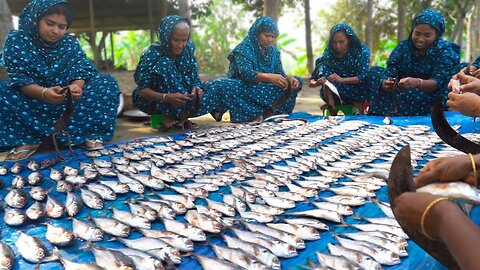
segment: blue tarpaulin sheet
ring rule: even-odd
[[[298,250],[300,254],[292,259],[281,259],[282,269],[304,269],[309,262],[317,263],[315,252],[319,251],[328,253],[327,243],[336,243],[330,232],[353,232],[353,228],[337,226],[333,223],[326,222],[332,231],[328,232],[321,231],[322,236],[319,240],[306,242],[306,249]],[[45,240],[46,226],[38,223],[29,223],[16,227],[7,226],[3,221],[3,212],[0,217],[1,240],[12,246],[17,256],[14,269],[34,269],[34,265],[24,261],[16,250],[15,243],[18,237],[17,230],[21,230],[30,235],[38,237],[44,242],[50,251],[54,247]],[[384,268],[388,269],[446,269],[414,243],[410,240],[407,250],[409,256],[402,259],[401,264]],[[117,195],[117,201],[105,201],[105,206],[103,210],[94,210],[84,207],[75,218],[86,221],[89,215],[96,217],[111,217],[112,212],[107,208],[111,206],[128,212],[128,206],[124,203],[129,199],[139,196],[130,192],[124,195]],[[61,253],[66,259],[78,262],[93,262],[94,258],[84,240],[77,240],[73,246],[61,249]],[[478,132],[480,124],[474,122],[472,118],[449,112],[447,117],[451,125],[461,125],[460,133]],[[208,234],[208,243],[194,243],[195,245],[194,253],[208,256],[215,256],[208,244],[226,245],[219,235]],[[430,116],[423,117],[392,117],[394,125],[431,125]],[[374,203],[369,202],[364,205],[355,208],[354,212],[363,217],[383,217],[384,215]],[[76,150],[77,155],[54,167],[60,169],[65,165],[79,168],[79,162],[86,162],[90,161],[85,155],[85,150]],[[363,120],[373,124],[382,124],[383,117],[358,116],[342,117],[340,121]],[[176,267],[180,269],[201,269],[194,257],[188,255],[183,258],[182,263]],[[72,221],[64,217],[60,219],[50,219],[50,224],[60,226],[72,230]],[[312,121],[323,118],[305,113],[295,113],[290,118],[300,118]],[[103,241],[96,244],[107,247],[124,247],[116,241],[110,241],[107,235]],[[57,262],[40,264],[39,269],[46,269],[55,270],[64,268]],[[221,201],[222,193],[229,192],[227,188],[223,188],[218,191],[210,193],[209,198],[214,200]],[[289,212],[313,209],[314,207],[306,202],[298,203],[296,208],[289,210]],[[388,202],[386,186],[376,192],[378,198],[382,201]],[[480,225],[480,211],[478,206],[471,211],[471,218]],[[51,196],[65,203],[66,195],[53,190]],[[2,176],[3,181],[10,187],[13,175]],[[43,182],[42,186],[48,189],[53,186],[54,181],[48,180]],[[35,157],[36,161],[52,157],[52,154],[43,154]],[[159,222],[152,223],[152,229],[164,229],[163,225]],[[348,223],[361,223],[352,217],[348,217],[344,220]],[[321,191],[319,197],[334,195],[329,191]],[[133,239],[142,236],[137,232],[133,231],[129,238]],[[176,139],[186,139],[184,134],[171,135]],[[206,205],[205,199],[197,199],[194,203]],[[0,191],[0,197],[4,198],[8,191],[5,189]],[[50,170],[41,172],[48,178]],[[27,177],[29,173],[27,169],[21,174]],[[27,207],[34,203],[30,197]],[[233,235],[227,228],[223,233]],[[176,218],[185,222],[183,215]],[[3,165],[10,167],[13,163],[3,163]],[[170,191],[164,190],[160,193],[173,193]],[[420,162],[418,166],[423,166],[426,162]],[[45,217],[43,222],[49,221]]]

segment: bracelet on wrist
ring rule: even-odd
[[[49,89],[48,88],[44,88],[41,93],[41,99],[44,100],[45,99],[44,96],[45,92]]]
[[[165,101],[165,100],[167,93],[164,93],[162,97],[161,102],[164,103]]]

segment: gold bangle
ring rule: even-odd
[[[44,100],[44,94],[48,89],[49,88],[44,88],[42,91],[41,95],[41,99]]]
[[[419,89],[420,88],[421,89],[423,85],[423,80],[420,78],[419,77],[420,83]]]
[[[472,166],[473,173],[474,179],[474,185],[477,189],[478,186],[477,173],[475,161],[473,155],[470,153],[468,153],[468,155],[470,158]]]
[[[426,238],[433,241],[439,241],[439,239],[436,239],[428,235],[425,230],[425,219],[427,214],[431,209],[434,206],[438,203],[442,201],[449,200],[449,198],[445,197],[440,197],[430,203],[425,209],[422,215],[420,224],[421,228],[421,231]]]
[[[162,103],[164,103],[165,98],[167,94],[168,93],[164,93],[162,97]]]

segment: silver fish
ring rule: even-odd
[[[157,219],[158,218],[158,214],[156,210],[153,209],[146,205],[143,205],[131,203],[129,202],[128,204],[130,208],[130,211],[135,215],[143,217],[149,220],[149,221],[153,221]]]
[[[70,261],[64,258],[57,252],[59,259],[60,262],[63,266],[65,270],[104,270],[104,268],[97,265],[98,264],[92,263],[78,263]]]
[[[194,249],[194,245],[192,241],[186,237],[180,235],[169,231],[163,230],[152,230],[136,229],[146,237],[154,238],[158,238],[164,241],[175,248],[181,251],[186,252],[193,251]]]
[[[208,205],[208,207],[219,211],[225,215],[228,216],[232,217],[235,216],[236,213],[234,208],[230,205],[214,201],[207,198],[205,198],[206,201]]]
[[[240,199],[235,196],[229,194],[225,194],[223,197],[223,202],[234,207],[237,211],[242,212],[246,211],[246,204]]]
[[[65,206],[67,215],[71,217],[75,216],[79,212],[83,205],[82,201],[78,196],[71,192],[68,192],[67,195]]]
[[[162,199],[163,200],[174,202],[177,202],[182,204],[188,209],[190,209],[195,208],[195,204],[193,202],[195,199],[196,198],[192,196],[188,196],[177,194],[162,194],[156,193],[155,195]]]
[[[311,241],[320,239],[320,235],[317,230],[312,227],[307,226],[302,224],[295,224],[275,223],[268,223],[267,226],[275,229],[289,233],[293,235],[295,235],[304,240],[308,240]]]
[[[380,201],[377,199],[372,199],[372,202],[376,204],[384,213],[387,217],[392,218],[394,219],[395,217],[391,208],[390,204],[385,202]]]
[[[211,232],[214,233],[218,233],[222,230],[222,225],[217,221],[210,217],[203,214],[198,213],[196,210],[189,210],[185,215],[185,219],[192,225],[197,227],[205,231]]]
[[[68,176],[68,175],[73,176],[77,176],[79,174],[79,170],[75,168],[68,166],[64,166],[64,168],[63,173]]]
[[[217,219],[221,217],[222,217],[223,214],[220,211],[213,209],[207,207],[202,205],[196,205],[196,209],[198,212],[198,213],[207,215],[208,216],[214,218],[212,219]]]
[[[129,248],[121,248],[119,249],[115,249],[115,250],[120,252],[132,259],[133,263],[134,263],[136,270],[163,270],[164,268],[162,262],[151,255],[143,251],[138,250]]]
[[[405,243],[400,242],[396,242],[382,237],[370,235],[368,235],[363,232],[359,232],[355,233],[343,233],[339,235],[347,237],[353,240],[364,241],[368,242],[384,247],[389,250],[397,254],[401,257],[408,256],[408,254],[405,248],[406,248],[406,242],[407,241],[403,240]]]
[[[102,240],[104,235],[103,231],[92,225],[92,224],[81,221],[74,218],[72,218],[72,226],[73,232],[76,236],[85,240],[94,242]]]
[[[150,229],[151,227],[151,222],[147,219],[143,217],[137,216],[131,213],[124,211],[119,210],[115,208],[110,208],[113,212],[113,218],[127,225],[132,227],[146,229]]]
[[[112,168],[113,166],[113,164],[111,162],[103,160],[98,159],[94,159],[93,162],[97,167],[102,168]]]
[[[102,184],[92,183],[90,183],[86,185],[87,189],[96,193],[101,196],[104,200],[115,200],[116,198],[116,194],[114,191],[114,190],[107,186]]]
[[[29,184],[33,186],[33,185],[37,185],[39,184],[44,180],[44,176],[39,172],[33,172],[27,177],[28,181]]]
[[[4,166],[0,166],[0,176],[4,176],[8,174],[8,168]]]
[[[127,165],[131,162],[130,161],[128,158],[124,157],[111,157],[112,164],[113,163],[117,165]]]
[[[16,175],[12,181],[12,187],[16,188],[21,189],[27,186],[28,184],[28,179],[20,175]]]
[[[99,181],[100,184],[107,186],[113,190],[116,194],[125,194],[129,192],[129,188],[127,184],[124,184],[120,182],[116,181]]]
[[[123,237],[124,238],[129,236],[131,231],[131,229],[129,226],[122,223],[114,219],[108,218],[94,218],[92,217],[91,219],[97,227],[108,234],[119,237]]]
[[[57,260],[59,258],[56,256],[47,257],[47,250],[45,246],[39,238],[30,236],[18,230],[19,237],[15,243],[18,251],[23,258],[28,261],[32,263],[38,263]]]
[[[304,225],[315,228],[315,229],[324,230],[329,230],[329,228],[326,224],[319,221],[315,219],[307,218],[295,218],[291,219],[286,219],[282,220],[289,224],[300,225]]]
[[[332,188],[328,189],[338,195],[349,196],[356,196],[366,198],[371,198],[376,196],[374,192],[368,190],[360,187],[352,186],[343,186],[345,187]]]
[[[461,200],[476,204],[480,204],[480,191],[476,188],[467,183],[461,182],[449,182],[445,183],[433,183],[422,187],[417,189],[417,192],[429,193],[435,195]]]
[[[307,200],[306,196],[303,195],[295,192],[281,191],[283,192],[277,191],[279,192],[274,192],[274,194],[275,196],[280,198],[287,199],[297,202],[303,201],[307,201]]]
[[[81,197],[84,204],[88,207],[94,209],[103,209],[104,203],[103,198],[97,193],[96,192],[81,188]]]
[[[260,213],[271,215],[279,215],[284,213],[284,210],[281,208],[270,206],[266,205],[254,204],[247,203],[247,204],[251,211],[255,212]]]
[[[347,205],[338,204],[334,203],[326,202],[311,202],[314,206],[320,209],[324,209],[337,212],[338,213],[345,216],[352,215],[353,213],[353,211],[351,207]]]
[[[257,270],[261,270],[259,269],[265,270],[269,269],[268,267],[250,255],[240,249],[234,248],[223,247],[215,245],[211,245],[211,246],[218,258],[226,260],[246,269]],[[209,265],[210,267],[214,265]]]
[[[173,232],[186,237],[193,241],[204,241],[206,240],[206,236],[204,232],[199,228],[193,226],[187,223],[183,223],[175,220],[166,219],[162,219],[166,230]]]
[[[329,243],[327,245],[329,250],[332,255],[338,256],[342,256],[355,263],[359,265],[364,269],[373,270],[380,270],[382,269],[381,265],[377,262],[370,256],[361,252],[345,248],[341,246],[333,245]]]
[[[351,261],[342,256],[331,255],[323,253],[317,252],[317,256],[318,260],[322,266],[331,267],[332,269],[341,270],[358,270],[363,269],[358,265],[357,265]]]
[[[272,222],[274,220],[274,216],[272,215],[255,212],[239,212],[239,213],[242,218],[243,219],[249,221],[254,221],[262,223]]]
[[[64,180],[72,184],[85,184],[88,180],[85,176],[73,175],[67,175]]]
[[[157,211],[159,217],[164,218],[170,219],[174,219],[176,215],[173,209],[167,204],[162,202],[146,201],[137,201],[137,203],[148,206],[156,211]]]
[[[295,207],[295,202],[292,200],[281,198],[276,197],[272,197],[262,196],[262,198],[268,205],[281,208],[284,209],[290,209]]]
[[[21,173],[24,169],[24,165],[21,164],[17,162],[17,163],[14,164],[10,169],[10,170],[13,174],[17,174]]]
[[[9,245],[4,243],[5,242],[0,241],[0,269],[4,270],[8,270],[12,269],[15,261],[15,255],[12,249]]]
[[[47,196],[47,194],[51,191],[49,190],[45,190],[44,188],[36,186],[33,187],[32,186],[29,192],[30,196],[31,197],[37,201],[43,201]]]
[[[27,217],[31,220],[38,220],[45,216],[46,214],[46,212],[45,205],[37,201],[29,207],[26,211],[25,213]]]
[[[145,190],[145,188],[143,184],[136,180],[122,174],[119,173],[117,174],[119,182],[123,183],[128,185],[129,189],[133,192],[139,194],[143,194]]]
[[[150,175],[142,174],[131,174],[130,176],[141,183],[145,186],[149,187],[156,190],[161,190],[165,188],[165,185],[163,181]]]
[[[24,211],[20,209],[11,208],[7,207],[4,211],[5,211],[4,216],[4,221],[7,225],[11,226],[15,226],[22,225],[25,221],[27,217]]]
[[[265,247],[278,257],[289,258],[299,255],[294,247],[284,242],[263,234],[244,231],[233,228],[230,228],[237,236],[241,240],[261,245]]]
[[[262,225],[243,222],[243,224],[248,230],[270,236],[291,245],[297,249],[303,249],[306,247],[304,241],[300,238],[292,234],[285,232],[266,226]]]
[[[365,204],[365,202],[366,202],[364,198],[356,196],[350,196],[337,195],[333,196],[327,197],[322,197],[322,200],[329,202],[343,205],[354,206],[359,206]]]
[[[26,204],[28,197],[26,193],[21,189],[11,189],[7,194],[5,197],[5,203],[9,206],[13,208],[23,208]]]
[[[75,240],[75,235],[71,232],[64,228],[52,225],[48,223],[45,225],[47,226],[47,230],[45,236],[47,240],[47,241],[56,246],[65,247],[71,245]]]
[[[173,263],[177,264],[181,264],[181,256],[180,252],[169,245],[163,241],[159,239],[154,238],[142,237],[143,238],[132,239],[134,240],[120,238],[118,241],[126,245],[127,247],[139,250],[144,251],[163,261],[170,259]]]
[[[93,244],[88,244],[92,251],[95,257],[97,265],[105,269],[118,270],[134,270],[136,269],[132,259],[120,252],[119,251],[107,249]]]
[[[244,241],[237,238],[231,237],[226,235],[222,235],[229,248],[234,248],[242,250],[251,255],[263,263],[267,266],[273,269],[279,269],[281,268],[280,264],[280,260],[266,248],[260,245]]]
[[[339,237],[334,235],[335,239],[340,243],[340,245],[346,248],[356,250],[364,253],[374,258],[374,260],[382,264],[389,265],[395,265],[400,263],[401,261],[398,255],[382,247],[371,244],[366,244],[367,242],[351,240]]]
[[[252,203],[255,201],[255,195],[251,193],[240,187],[230,186],[231,191],[232,195],[245,201]]]
[[[195,256],[202,267],[202,269],[209,270],[217,269],[226,270],[243,270],[244,268],[238,266],[228,261],[215,258],[208,257],[197,255]]]

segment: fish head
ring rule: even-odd
[[[158,213],[154,210],[148,210],[146,214],[146,216],[150,217],[152,219],[157,219],[158,217]]]
[[[34,257],[37,261],[41,261],[46,255],[44,249],[38,246],[34,247]]]
[[[9,256],[3,256],[1,257],[0,258],[0,264],[1,268],[11,269],[13,266],[13,259],[8,257]]]
[[[131,228],[129,226],[125,225],[123,225],[121,229],[122,236],[123,235],[129,236],[128,235],[130,234],[131,230]]]
[[[102,230],[97,228],[96,227],[93,231],[93,239],[96,241],[101,241],[103,238],[104,234]]]

